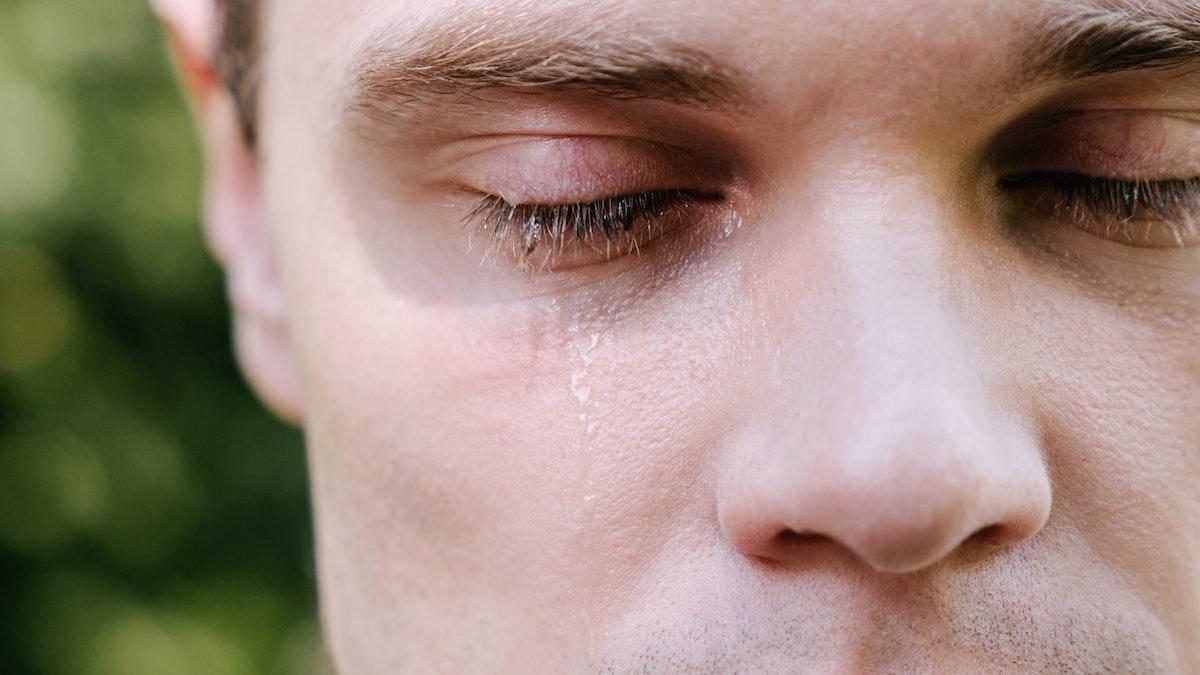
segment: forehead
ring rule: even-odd
[[[687,35],[704,42],[738,45],[748,54],[756,52],[753,36],[783,36],[799,32],[835,39],[845,49],[877,44],[879,36],[870,29],[883,26],[898,39],[916,39],[934,46],[944,45],[947,36],[988,32],[993,39],[976,45],[979,49],[994,41],[1000,18],[1008,25],[1019,19],[1032,19],[1049,8],[1072,4],[1058,0],[800,0],[785,2],[774,0],[592,0],[306,0],[302,2],[272,3],[270,13],[275,20],[289,20],[309,31],[302,41],[317,29],[326,37],[339,36],[348,40],[381,30],[393,31],[398,37],[436,29],[445,24],[504,17],[523,18],[552,32],[565,25],[601,23],[605,30],[628,33]]]

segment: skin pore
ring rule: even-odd
[[[234,101],[197,65],[219,33],[211,0],[161,0],[205,131],[210,162],[207,234],[230,277],[240,360],[264,401],[305,428],[312,477],[323,623],[340,672],[1200,672],[1200,611],[1200,6],[1192,0],[1124,2],[594,0],[590,1],[309,0],[269,3],[261,12],[253,153],[244,146]]]

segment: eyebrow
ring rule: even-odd
[[[483,11],[459,3],[457,10],[409,31],[385,28],[366,41],[350,68],[349,110],[366,119],[395,120],[429,108],[429,103],[478,101],[486,90],[547,94],[574,92],[620,100],[653,99],[713,110],[737,109],[749,100],[741,86],[746,77],[736,68],[691,45],[666,37],[647,19],[622,15],[619,7],[571,12],[510,9],[491,3]],[[1166,68],[1194,63],[1200,68],[1200,0],[1053,0],[1030,29],[1017,80],[1025,85],[1047,79],[1069,80],[1133,70]]]
[[[1193,64],[1200,70],[1200,0],[1110,0],[1093,3],[1059,0],[1050,7],[1036,33],[1039,37],[1026,50],[1025,81],[1050,79],[1069,80],[1139,70],[1164,69]]]
[[[623,22],[618,10],[586,16],[582,11],[575,16],[543,15],[528,11],[510,12],[496,10],[455,12],[446,23],[425,27],[397,47],[393,33],[385,30],[367,42],[351,70],[350,110],[368,117],[406,115],[430,99],[470,100],[486,90],[540,93],[581,93],[621,100],[653,99],[711,110],[735,108],[746,101],[735,69],[697,48],[660,36],[630,34],[629,25],[645,28],[646,22]]]

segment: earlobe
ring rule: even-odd
[[[299,425],[303,418],[301,386],[296,370],[289,336],[281,324],[273,324],[235,316],[234,323],[234,339],[237,358],[247,379],[262,402],[275,414],[286,421]]]

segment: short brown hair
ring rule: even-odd
[[[260,17],[263,0],[218,0],[220,38],[214,63],[218,75],[233,97],[244,139],[248,147],[254,147],[257,137],[257,97],[259,82]]]

